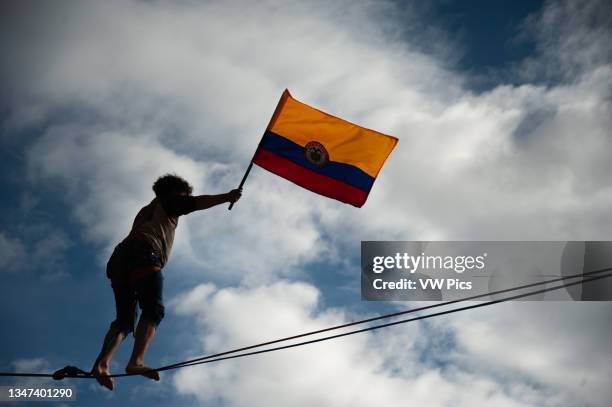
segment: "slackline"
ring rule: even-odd
[[[150,370],[158,372],[231,359],[255,355],[312,344],[338,338],[406,323],[432,318],[453,313],[492,305],[522,298],[601,279],[611,277],[612,273],[596,276],[607,271],[612,271],[612,267],[599,270],[557,278],[463,298],[378,316],[296,335],[282,338],[214,354],[156,368]],[[562,284],[537,290],[476,304],[387,323],[347,332],[301,342],[249,352],[233,354],[261,347],[339,329],[425,310],[449,305],[495,295],[519,290],[575,278],[587,277],[594,276],[569,283]],[[96,378],[74,366],[67,366],[53,373],[34,373],[0,372],[0,377],[31,377],[52,378],[59,380],[65,377],[76,378]],[[122,377],[140,375],[142,373],[124,373],[99,377]]]

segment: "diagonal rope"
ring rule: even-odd
[[[197,358],[174,364],[165,366],[159,369],[167,370],[185,365],[190,365],[197,362],[230,354],[287,341],[330,331],[349,327],[379,320],[386,319],[408,314],[458,303],[519,290],[561,281],[568,279],[598,274],[608,271],[612,271],[611,267],[590,272],[566,276],[541,282],[532,283],[506,289],[499,290],[488,293],[480,294],[459,299],[447,301],[442,303],[432,304],[403,311],[378,316],[351,322],[305,333],[282,338],[240,348],[215,354]]]
[[[195,362],[172,365],[159,368],[154,370],[162,371],[180,368],[190,366],[255,355],[286,349],[297,347],[352,335],[372,331],[383,328],[407,323],[436,317],[477,308],[484,307],[526,297],[575,285],[605,278],[612,277],[612,273],[601,276],[593,277],[579,281],[542,289],[499,299],[485,302],[473,305],[456,308],[449,310],[383,324],[357,330],[301,342],[293,344],[275,347],[236,355],[219,357],[219,354],[206,357]],[[117,377],[125,375],[117,375]]]
[[[430,305],[356,321],[352,322],[257,344],[197,358],[157,368],[151,370],[158,371],[171,370],[189,366],[254,355],[301,346],[370,331],[396,325],[435,317],[509,301],[588,282],[610,277],[612,273],[588,278],[577,281],[490,301],[431,314],[374,326],[362,329],[292,344],[229,356],[228,355],[282,342],[374,321],[408,314],[476,299],[557,282],[569,279],[601,274],[607,271],[612,271],[612,267],[599,270],[561,277],[559,278],[510,288]],[[54,374],[44,373],[22,373],[0,372],[0,376],[23,377],[54,377]],[[68,374],[61,377],[86,378],[94,378],[71,365],[63,369],[71,368]],[[123,377],[137,375],[137,373],[126,373],[122,374],[109,375],[108,377]]]

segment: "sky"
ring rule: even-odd
[[[181,218],[172,257],[164,272],[166,313],[147,355],[147,363],[155,366],[414,306],[408,302],[363,302],[359,294],[361,240],[611,240],[611,174],[612,14],[607,1],[330,1],[65,1],[5,1],[0,4],[0,180],[3,192],[0,204],[0,350],[0,371],[53,371],[70,363],[89,370],[115,312],[112,293],[103,269],[114,246],[125,236],[138,209],[152,199],[151,183],[166,172],[178,173],[193,183],[196,193],[222,193],[237,186],[283,90],[287,87],[295,98],[337,116],[399,138],[399,143],[383,168],[364,207],[359,209],[313,194],[259,168],[252,169],[241,200],[230,213],[223,205]],[[612,394],[607,378],[612,377],[612,306],[608,303],[527,303],[513,302],[291,350],[164,373],[158,383],[137,376],[118,380],[113,393],[90,381],[74,382],[78,405],[127,404],[141,406],[155,403],[202,406],[381,406],[609,406]],[[113,358],[112,372],[121,372],[130,354],[130,339]]]

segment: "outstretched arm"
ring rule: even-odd
[[[230,202],[235,202],[241,198],[242,189],[238,188],[224,194],[212,195],[200,195],[194,197],[195,203],[195,210],[203,210],[223,203]]]
[[[240,198],[242,189],[238,188],[224,194],[212,195],[186,196],[188,195],[176,195],[160,197],[160,199],[165,211],[171,216],[178,217],[178,216],[185,215],[198,210],[204,210],[222,203],[229,202],[235,202]]]

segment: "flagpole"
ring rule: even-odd
[[[291,97],[289,90],[285,89],[277,105],[268,125],[266,130],[270,128],[278,115],[280,114],[280,111],[286,99]],[[243,177],[238,188],[242,188],[248,176],[253,165],[253,162],[258,151],[264,136],[265,132],[263,136],[262,134],[262,138],[258,144],[257,148]],[[231,210],[235,202],[231,202],[227,210]]]
[[[261,143],[263,139],[263,134],[262,137],[258,143],[252,158],[248,166],[238,187],[238,189],[242,188],[253,166],[253,162],[261,145]],[[234,205],[235,201],[230,203],[228,210],[232,210],[232,208]]]
[[[251,160],[249,165],[238,187],[238,189],[242,188],[253,166],[253,160]],[[231,202],[228,208],[228,210],[232,210],[233,204],[234,206],[235,201]]]

